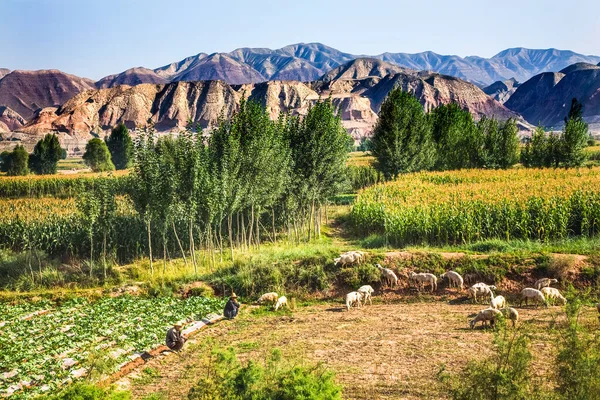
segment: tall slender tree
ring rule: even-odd
[[[585,150],[589,137],[588,126],[583,119],[582,104],[575,98],[573,98],[568,115],[565,119],[565,126],[562,135],[562,146],[561,150],[562,156],[562,161],[565,167],[576,167],[580,166],[586,161],[587,157]]]
[[[413,94],[404,91],[400,88],[396,88],[389,93],[382,105],[378,121],[373,132],[372,145],[372,154],[376,158],[375,167],[388,179],[396,178],[400,173],[416,171],[433,168],[435,161],[435,146],[431,136],[431,128],[422,106]]]
[[[127,168],[131,167],[133,159],[133,143],[129,131],[124,123],[121,123],[112,130],[110,135],[105,140],[110,153],[113,164],[117,170],[127,169]]]
[[[63,151],[60,145],[58,138],[55,134],[46,134],[35,146],[33,152],[29,157],[29,166],[31,170],[37,174],[56,174],[58,161],[62,159]]]

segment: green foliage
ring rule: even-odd
[[[383,181],[382,175],[374,168],[370,166],[348,166],[346,170],[351,187],[355,191],[356,191]]]
[[[127,168],[131,167],[133,160],[133,143],[129,131],[125,125],[126,124],[121,123],[111,131],[111,133],[109,137],[105,139],[108,148],[111,155],[112,162],[117,170],[127,169]]]
[[[28,164],[29,160],[29,154],[22,145],[17,145],[12,152],[3,152],[1,156],[1,171],[4,172],[9,176],[23,176],[28,174],[29,172]]]
[[[375,168],[383,174],[386,179],[393,179],[402,173],[430,169],[435,163],[435,148],[432,141],[430,125],[422,106],[413,94],[404,91],[400,87],[389,92],[382,105],[378,121],[373,131],[372,144],[372,154],[376,159]]]
[[[91,168],[95,172],[100,172],[111,171],[115,169],[115,167],[111,160],[111,155],[105,142],[98,138],[94,138],[87,143],[85,152],[83,156],[85,164]]]
[[[556,359],[557,376],[557,391],[561,394],[561,398],[567,400],[583,400],[600,398],[600,337],[597,332],[593,332],[581,325],[579,319],[582,303],[582,296],[571,290],[567,295],[568,302],[565,307],[567,318],[567,325],[561,333],[558,346],[559,350]]]
[[[213,351],[207,375],[201,378],[195,386],[191,388],[188,394],[188,400],[293,400],[297,399],[314,400],[334,400],[341,399],[341,387],[334,382],[334,374],[320,365],[314,367],[296,366],[285,365],[278,350],[274,350],[270,358],[266,362],[264,366],[251,361],[243,364],[238,360],[233,349],[223,350],[217,349]]]
[[[494,120],[482,119],[479,125],[476,126],[471,115],[467,110],[462,110],[457,103],[452,103],[448,105],[441,105],[434,109],[429,115],[432,122],[432,133],[437,149],[437,157],[435,165],[435,169],[442,170],[449,170],[467,168],[475,168],[481,166],[482,162],[482,157],[481,150],[483,147],[481,126],[487,122],[498,125]],[[489,133],[486,138],[492,138]]]
[[[563,140],[562,153],[562,161],[565,167],[577,167],[582,165],[587,158],[585,150],[589,136],[588,125],[584,122],[582,114],[582,104],[577,101],[577,99],[573,98],[568,116],[565,120],[565,125],[562,136]]]
[[[442,370],[439,376],[447,388],[451,399],[456,400],[527,400],[544,398],[539,386],[534,381],[531,371],[532,354],[529,348],[529,337],[521,331],[507,329],[503,320],[496,323],[499,327],[494,334],[494,355],[481,361],[471,361],[462,372],[455,376],[450,376]]]
[[[68,387],[57,395],[49,396],[48,400],[127,400],[131,399],[131,393],[115,391],[111,389],[104,389],[92,384],[76,383]]]
[[[37,174],[56,174],[58,161],[62,159],[63,154],[63,150],[60,146],[58,138],[55,134],[48,134],[36,144],[32,153],[29,158],[29,166],[31,170]]]
[[[512,166],[518,162],[519,141],[518,136],[518,128],[514,119],[510,119],[498,125],[494,120],[489,121],[483,118],[478,125],[483,128],[488,124],[487,134],[484,135],[484,155],[485,160],[484,164],[486,168],[502,169],[506,169]]]
[[[50,197],[66,198],[75,197],[81,193],[89,190],[99,181],[106,181],[117,195],[125,195],[131,185],[131,178],[128,176],[90,176],[82,175],[78,176],[68,175],[62,176],[56,175],[52,176],[36,177],[32,179],[26,178],[20,178],[4,179],[0,180],[0,198],[39,197]]]

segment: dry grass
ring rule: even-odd
[[[152,393],[160,393],[167,399],[185,398],[189,389],[205,371],[205,363],[209,350],[206,343],[235,348],[242,359],[263,359],[272,348],[279,348],[285,358],[300,363],[323,363],[336,372],[338,381],[344,386],[344,399],[431,399],[444,398],[442,390],[436,380],[436,374],[443,363],[450,372],[459,371],[470,359],[478,359],[490,354],[491,331],[468,329],[468,317],[485,306],[468,304],[451,304],[439,302],[415,303],[378,304],[349,312],[342,311],[341,303],[308,306],[290,314],[273,314],[247,309],[236,321],[225,321],[194,337],[179,355],[172,354],[152,359],[145,366],[161,372],[150,382],[139,383],[139,372],[120,380],[117,386],[132,390],[134,399],[140,399]],[[533,332],[532,349],[535,354],[535,367],[537,371],[547,370],[554,351],[550,328],[555,322],[564,319],[559,306],[547,309],[520,309],[522,327],[528,327]],[[585,317],[595,324],[596,315],[590,310]],[[396,302],[399,298],[385,297]]]
[[[369,152],[351,152],[348,157],[347,164],[349,166],[357,166],[355,167],[364,166],[371,166],[375,159]]]

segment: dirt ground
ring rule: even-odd
[[[303,307],[292,313],[277,314],[247,309],[235,320],[220,322],[189,340],[181,354],[166,354],[150,360],[136,371],[116,382],[118,388],[131,390],[135,399],[141,399],[153,393],[163,395],[157,398],[182,399],[205,370],[203,362],[207,353],[206,342],[212,340],[220,347],[234,347],[242,359],[249,358],[263,360],[272,347],[280,349],[284,358],[300,363],[324,363],[336,373],[337,381],[343,385],[343,398],[350,399],[434,399],[445,397],[435,376],[443,364],[449,372],[459,371],[470,359],[479,359],[491,353],[492,331],[470,330],[468,324],[469,317],[486,306],[470,304],[450,304],[446,301],[407,303],[400,299],[385,298],[388,304],[376,304],[346,312],[340,303],[322,304]],[[550,360],[554,351],[548,333],[554,322],[562,320],[564,313],[560,307],[519,309],[522,327],[534,325],[532,344],[537,370]]]

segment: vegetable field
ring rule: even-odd
[[[600,168],[578,170],[522,169],[501,171],[479,170],[408,174],[397,180],[369,188],[360,193],[351,214],[353,225],[356,231],[362,234],[375,233],[384,234],[389,241],[396,244],[445,243],[462,243],[491,238],[508,239],[536,239],[543,240],[558,239],[574,236],[596,236],[600,230]]]
[[[90,355],[105,354],[116,361],[115,365],[124,363],[137,353],[146,351],[164,342],[166,331],[174,322],[184,319],[200,320],[210,313],[221,310],[224,305],[223,300],[194,297],[184,300],[164,297],[148,299],[124,296],[112,298],[106,297],[94,302],[83,299],[73,299],[59,306],[44,301],[17,305],[0,304],[0,395],[10,395],[14,398],[30,398],[37,394],[53,390],[87,372],[90,367],[89,361]]]

